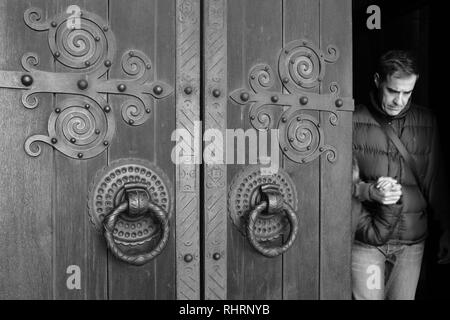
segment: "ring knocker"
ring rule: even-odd
[[[127,184],[125,187],[125,193],[124,200],[117,206],[105,218],[103,222],[104,232],[108,247],[117,258],[130,264],[137,265],[142,265],[153,259],[161,253],[167,244],[169,236],[169,226],[168,213],[158,205],[152,202],[150,196],[145,188],[143,188],[136,184]],[[113,233],[119,216],[124,213],[126,213],[130,216],[136,217],[145,215],[149,215],[155,218],[161,227],[162,233],[161,237],[158,243],[150,252],[141,254],[132,255],[124,253],[114,239]]]
[[[287,251],[293,244],[297,236],[299,227],[298,226],[298,219],[296,214],[290,205],[284,201],[283,196],[278,192],[270,190],[271,191],[266,191],[264,185],[260,192],[259,203],[249,212],[247,227],[247,235],[250,243],[255,250],[267,257],[275,257],[280,255]],[[285,243],[279,247],[268,247],[264,246],[258,241],[254,231],[255,229],[255,224],[258,218],[265,210],[269,214],[280,214],[284,213],[289,221],[290,227],[289,235]]]

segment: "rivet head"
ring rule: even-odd
[[[297,117],[297,121],[299,122],[303,120],[302,119],[301,117]]]
[[[192,262],[193,261],[193,257],[192,254],[188,254],[184,255],[184,261],[188,263]]]
[[[96,42],[100,41],[100,37],[98,36],[96,36],[95,39],[95,41],[98,41]]]
[[[289,80],[286,76],[284,79],[283,77],[283,81],[282,79],[283,83],[285,83],[285,84],[289,82]]]
[[[90,107],[89,103],[88,105],[87,103],[85,106],[86,109],[89,109]]]
[[[129,54],[130,57],[133,57],[135,55],[134,51],[130,51]]]
[[[246,92],[242,92],[240,96],[241,100],[245,102],[249,100],[250,97],[248,93]]]
[[[77,157],[81,159],[82,157],[83,159],[83,153],[79,153],[78,152]]]
[[[251,116],[250,118],[252,121],[255,120],[255,116]]]
[[[146,113],[150,113],[151,111],[151,109],[149,108],[147,108],[145,109]]]
[[[57,25],[58,24],[54,21],[53,22],[52,20],[51,25],[54,29]]]
[[[71,138],[70,141],[72,144],[76,143],[76,139],[75,138]]]
[[[323,152],[324,150],[324,148],[322,147],[318,149],[320,150],[318,151]]]
[[[163,93],[163,88],[160,86],[158,85],[153,88],[153,92],[157,95],[159,95]]]
[[[289,150],[287,149],[289,148],[285,147],[282,149],[286,152]]]
[[[308,151],[311,150],[311,146],[307,146],[307,149]]]
[[[289,142],[292,142],[290,143],[294,142],[294,139],[293,138],[289,138]]]
[[[109,30],[108,26],[103,26],[103,31],[105,31],[105,32]]]
[[[213,254],[213,259],[217,261],[218,261],[221,257],[220,253],[217,253],[217,252]]]
[[[96,135],[100,134],[100,130],[98,129],[96,129],[95,132],[95,134],[98,134]]]
[[[317,126],[319,129],[321,127],[320,123],[318,123]]]
[[[271,97],[271,101],[275,103],[277,103],[279,101],[279,97],[276,95],[275,95]]]
[[[185,94],[189,95],[191,94],[193,90],[191,86],[186,86],[184,90]]]
[[[52,144],[56,144],[58,140],[56,138],[52,138],[51,141]]]
[[[59,57],[60,56],[60,52],[56,51],[54,54],[55,57]]]
[[[55,113],[60,113],[61,111],[61,109],[60,108],[56,108],[55,111]]]
[[[341,99],[337,99],[335,103],[335,104],[337,108],[341,108],[343,105],[343,100]]]
[[[125,84],[119,84],[117,87],[117,88],[119,92],[123,92],[126,91],[126,87],[127,88]]]
[[[91,62],[89,61],[85,61],[85,65],[88,66],[92,65],[91,64]]]
[[[287,118],[283,117],[282,120],[283,123],[286,123],[287,122]]]
[[[146,67],[147,69],[151,69],[151,64],[147,64]]]
[[[109,68],[110,66],[111,68],[112,62],[110,60],[106,60],[104,63],[105,66]]]
[[[219,89],[214,89],[212,92],[213,96],[216,98],[220,97],[221,93]]]
[[[33,79],[30,75],[26,74],[21,77],[21,82],[24,86],[28,86],[27,87],[32,85],[34,80]]]
[[[78,80],[77,85],[80,90],[84,90],[88,88],[88,81],[84,79],[80,79],[82,80]]]
[[[303,97],[300,98],[300,103],[301,105],[305,105],[307,104],[309,100],[308,97],[303,96]]]
[[[109,105],[107,105],[104,107],[104,111],[108,113],[109,111],[110,113],[111,109]]]
[[[109,144],[109,142],[108,141],[104,141],[103,144],[103,145],[108,146]]]
[[[129,119],[128,123],[131,125],[135,124],[134,123],[134,120],[133,119]]]

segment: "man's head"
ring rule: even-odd
[[[406,51],[394,50],[395,51],[390,51],[382,55],[378,63],[378,67],[374,77],[375,86],[377,87],[379,99],[382,108],[388,115],[393,116],[399,115],[406,106],[411,98],[414,87],[419,75],[418,69],[416,61],[412,55]]]

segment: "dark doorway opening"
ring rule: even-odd
[[[447,119],[446,114],[448,109],[445,82],[441,82],[442,75],[446,74],[443,69],[446,64],[446,54],[438,54],[445,51],[444,46],[446,35],[446,11],[440,6],[438,1],[404,0],[389,1],[385,0],[353,0],[353,91],[356,104],[366,101],[373,82],[373,76],[377,58],[386,51],[392,49],[401,49],[413,51],[418,59],[420,71],[420,78],[414,91],[413,102],[433,109],[437,116],[441,137],[441,143],[446,164],[450,158],[450,148],[444,144],[445,131]],[[437,223],[430,222],[430,235],[427,241],[421,276],[418,289],[416,295],[416,299],[450,299],[450,292],[447,287],[450,282],[450,265],[440,265],[436,264],[440,232]],[[367,20],[371,14],[366,12],[369,5],[376,5],[380,8],[381,18],[381,29],[374,29],[370,30],[367,26]]]

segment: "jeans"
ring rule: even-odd
[[[352,248],[352,282],[353,298],[359,300],[414,300],[416,289],[419,277],[424,248],[424,242],[412,245],[392,244],[387,244],[377,247],[355,241]]]

